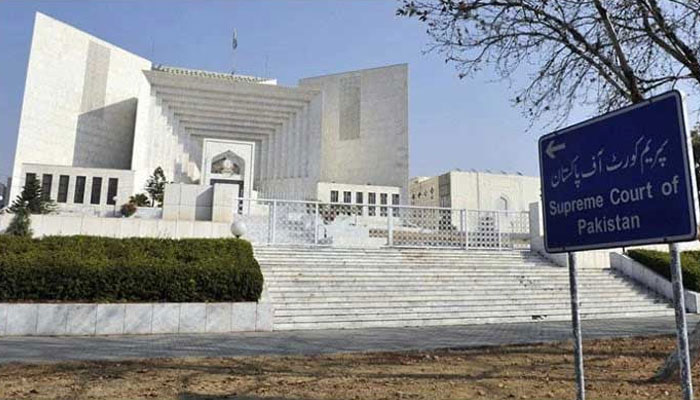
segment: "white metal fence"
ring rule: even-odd
[[[529,248],[529,217],[527,212],[491,211],[378,204],[353,204],[264,199],[238,199],[234,219],[243,221],[246,226],[246,238],[256,244],[295,245],[320,245],[344,247],[425,247],[493,249]]]

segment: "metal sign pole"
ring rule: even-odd
[[[682,391],[684,400],[692,400],[693,396],[691,370],[685,310],[685,302],[683,288],[681,266],[680,252],[677,243],[668,244],[671,257],[671,273],[676,324],[677,336],[677,348],[680,367]]]
[[[570,288],[573,333],[574,339],[574,355],[575,369],[577,388],[577,400],[585,400],[585,386],[583,360],[582,343],[578,295],[577,278],[577,265],[575,252],[569,252],[568,257]]]

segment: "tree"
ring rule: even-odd
[[[581,1],[559,0],[399,0],[401,4],[397,11],[400,16],[415,17],[426,24],[431,43],[428,51],[436,51],[443,55],[446,62],[454,64],[461,78],[470,76],[487,65],[493,65],[499,78],[511,78],[516,71],[527,70],[530,74],[524,85],[516,90],[513,102],[521,107],[532,122],[547,114],[559,125],[576,105],[595,106],[600,113],[643,99],[685,81],[695,90],[700,82],[700,65],[696,51],[700,46],[700,2],[675,0],[595,0]]]
[[[162,207],[163,201],[164,191],[166,183],[168,183],[161,167],[157,167],[154,171],[152,175],[148,178],[145,190],[151,198],[151,202],[152,206]]]
[[[516,90],[513,102],[521,107],[532,122],[548,114],[554,124],[561,125],[575,106],[594,106],[598,112],[606,112],[631,103],[637,103],[654,94],[682,84],[695,91],[700,90],[700,0],[398,0],[400,4],[396,15],[417,18],[426,25],[431,44],[428,51],[436,51],[443,55],[446,63],[454,64],[461,78],[471,76],[486,65],[492,65],[500,78],[507,79],[524,70],[530,73],[524,85]],[[677,351],[673,351],[657,375],[657,379],[668,380],[678,373]],[[694,363],[700,358],[700,323],[691,332],[691,356]]]
[[[691,137],[691,142],[693,151],[694,163],[694,167],[696,179],[696,182],[700,183],[700,124],[696,124],[694,128],[690,131]]]
[[[7,234],[19,236],[26,236],[30,237],[32,235],[30,214],[47,214],[55,211],[55,203],[42,194],[42,189],[37,179],[31,179],[26,182],[22,191],[13,202],[9,210],[14,216],[5,232]]]
[[[20,209],[16,212],[15,212],[13,217],[5,231],[5,234],[17,236],[30,237],[32,236],[31,223],[30,217],[28,211],[25,209]]]
[[[21,193],[13,202],[9,209],[10,212],[15,213],[22,211],[26,211],[27,214],[47,214],[53,212],[55,209],[55,203],[43,195],[42,189],[37,179],[29,179],[26,183]]]

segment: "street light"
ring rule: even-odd
[[[114,195],[112,199],[113,203],[113,217],[117,218],[116,217],[117,215],[116,211],[116,208],[117,204],[118,196]]]
[[[242,236],[246,233],[246,228],[245,224],[241,221],[234,221],[231,226],[231,232],[236,238],[240,238]]]

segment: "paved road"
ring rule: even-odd
[[[389,328],[346,330],[300,331],[285,331],[258,333],[92,337],[13,337],[0,339],[0,363],[15,362],[52,362],[72,360],[119,360],[145,358],[218,357],[265,355],[313,354],[343,352],[425,350],[445,348],[460,348],[560,341],[570,339],[570,326],[568,322],[534,322],[530,323],[411,328]],[[675,324],[672,316],[654,318],[584,321],[582,326],[584,339],[592,338],[658,335],[673,334]],[[700,319],[697,315],[690,315],[688,322],[691,329]]]

